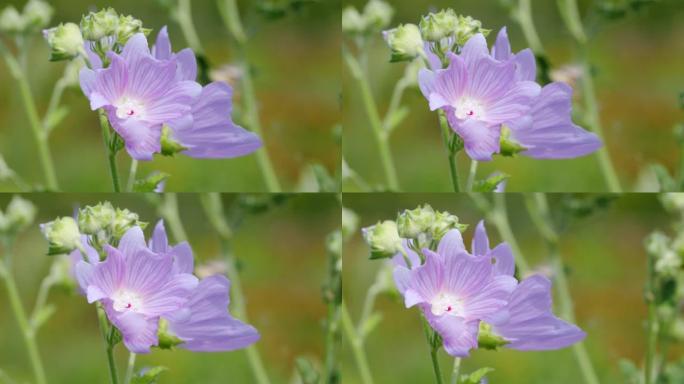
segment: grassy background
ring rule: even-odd
[[[664,163],[671,170],[676,169],[681,151],[672,134],[673,126],[684,121],[684,115],[678,108],[678,94],[684,90],[681,73],[681,64],[684,60],[684,25],[680,22],[684,15],[684,2],[677,0],[663,0],[623,19],[615,21],[601,21],[590,38],[590,59],[595,68],[595,81],[607,146],[624,190],[653,190],[657,186],[643,171],[652,162]],[[417,88],[406,91],[403,103],[411,109],[409,115],[395,130],[391,140],[391,147],[403,191],[450,191],[449,170],[436,115],[428,110],[426,101]],[[496,156],[494,161],[480,164],[479,174],[482,178],[498,170],[513,175],[507,186],[508,191],[590,192],[606,190],[595,156],[571,160],[536,160],[524,157],[504,158]],[[384,184],[384,177],[358,88],[345,66],[343,73],[344,105],[344,139],[343,154],[350,166],[355,169],[372,185]],[[481,20],[484,27],[494,30],[489,38],[490,46],[501,26],[507,26],[514,52],[527,47],[519,26],[510,19],[506,10],[493,0],[431,0],[421,2],[389,1],[396,10],[393,25],[401,23],[418,23],[420,16],[430,11],[450,7],[461,13]],[[554,1],[532,1],[535,24],[553,68],[577,61],[575,44],[561,20]],[[404,64],[389,64],[389,51],[380,36],[375,36],[369,48],[369,77],[381,114],[386,110],[394,84],[402,76]],[[602,0],[579,1],[583,17],[587,17],[590,5]],[[458,158],[462,175],[466,174],[468,163],[462,153]],[[366,0],[345,0],[345,5],[363,6]],[[354,191],[358,188],[349,181],[344,190]]]
[[[602,383],[619,383],[624,381],[619,373],[618,362],[624,357],[640,363],[645,349],[644,323],[646,318],[646,307],[642,299],[646,273],[646,259],[642,243],[645,236],[655,229],[669,231],[670,219],[660,206],[655,195],[643,194],[626,194],[616,199],[611,206],[588,217],[571,221],[561,236],[560,251],[569,273],[569,282],[579,326],[588,333],[585,344]],[[383,320],[367,339],[366,348],[375,381],[381,383],[427,383],[433,380],[431,361],[417,310],[407,310],[396,297],[385,295],[378,298],[376,309],[381,312]],[[496,368],[490,377],[490,382],[512,384],[583,383],[571,349],[543,352],[523,352],[505,349],[499,352],[475,350],[464,363],[462,372],[470,372],[485,366]],[[345,195],[345,206],[360,214],[362,227],[384,219],[394,219],[398,211],[413,208],[420,204],[429,203],[436,209],[447,210],[472,226],[463,235],[469,250],[474,227],[483,216],[466,195],[452,196],[436,194],[420,194],[400,196],[387,194],[375,195]],[[359,232],[344,247],[344,297],[353,319],[357,320],[368,288],[372,283],[381,261],[368,261],[368,249]],[[547,268],[546,247],[529,218],[521,195],[512,194],[507,197],[510,222],[522,252],[529,263],[536,268]],[[346,384],[361,383],[350,349],[346,348],[343,358],[343,376]],[[450,372],[453,360],[441,349],[440,359],[443,372]],[[491,245],[498,244],[501,238],[493,225],[487,225]],[[549,198],[552,213],[559,210],[563,196],[554,195]],[[671,350],[672,356],[681,355],[682,350]]]
[[[248,216],[237,232],[232,247],[242,266],[241,277],[251,323],[260,331],[262,338],[257,345],[273,383],[287,383],[292,376],[295,357],[304,355],[320,361],[324,350],[322,321],[327,311],[321,297],[321,286],[326,277],[325,236],[340,225],[339,205],[335,196],[329,195],[293,195],[281,205],[265,213]],[[57,305],[57,312],[39,332],[37,339],[50,383],[108,383],[106,356],[100,334],[94,306],[88,304],[82,296],[57,289],[50,294],[49,302]],[[59,215],[69,215],[75,207],[109,200],[116,206],[128,208],[140,214],[141,219],[154,224],[159,217],[142,196],[126,195],[44,195],[24,196],[38,205],[39,213],[35,224],[18,239],[14,251],[14,271],[25,308],[32,308],[40,281],[48,271],[51,261],[46,255],[47,245],[38,229],[38,223],[46,222]],[[152,354],[139,356],[138,367],[161,365],[170,368],[161,378],[162,383],[247,383],[253,381],[244,351],[221,353],[194,353],[183,350],[167,351],[153,350]],[[0,292],[0,368],[21,383],[33,380],[23,341],[9,307],[3,283]],[[206,220],[196,195],[179,195],[180,213],[198,264],[220,258],[219,240]],[[127,358],[126,349],[121,344],[115,349],[121,375]],[[2,194],[0,204],[4,209],[10,197]],[[227,206],[235,197],[228,195],[223,198]],[[151,234],[151,225],[145,232]]]
[[[340,158],[339,139],[335,139],[334,128],[339,123],[340,11],[339,0],[327,0],[310,4],[277,20],[269,19],[256,10],[258,1],[239,1],[243,21],[250,37],[248,54],[254,68],[255,84],[266,145],[284,190],[297,190],[306,165],[321,164],[332,174],[337,173]],[[111,191],[108,167],[96,113],[90,110],[86,99],[78,87],[66,91],[64,102],[70,109],[70,114],[53,132],[50,142],[61,188],[66,191]],[[155,170],[171,173],[166,191],[266,191],[253,154],[247,157],[225,160],[203,160],[180,156],[172,158],[156,156],[153,161],[141,164],[138,175],[146,175]],[[0,67],[0,151],[10,166],[27,180],[36,183],[42,182],[42,174],[31,132],[16,89],[3,60]],[[118,11],[141,19],[146,27],[152,28],[151,41],[162,26],[168,25],[173,48],[177,51],[187,46],[179,28],[155,1],[49,0],[56,11],[51,23],[76,22],[91,9],[112,6]],[[224,27],[214,1],[203,0],[192,3],[193,19],[210,64],[214,67],[237,62],[240,54],[232,45],[230,36]],[[28,72],[39,112],[45,111],[55,81],[61,76],[64,64],[47,62],[48,50],[44,41],[36,36],[32,41]],[[124,180],[128,173],[130,157],[122,151],[119,155],[119,168]],[[1,5],[14,4],[23,8],[24,0],[3,0]],[[0,183],[0,190],[16,190],[16,185]],[[236,101],[240,99],[240,91],[236,88]]]

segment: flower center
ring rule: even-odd
[[[140,102],[136,100],[130,99],[126,97],[122,97],[116,105],[116,116],[121,119],[125,119],[133,117],[141,117],[144,113],[144,105]]]
[[[125,290],[119,290],[114,294],[112,298],[113,302],[113,307],[116,311],[120,312],[125,311],[132,311],[137,312],[141,309],[142,305],[142,301],[141,297],[137,294],[133,292]]]
[[[484,112],[484,106],[477,100],[465,97],[458,101],[454,107],[456,117],[461,120],[466,119],[482,119]]]
[[[454,316],[459,316],[462,310],[462,304],[460,300],[454,296],[447,293],[439,293],[431,302],[431,311],[434,315],[439,316],[446,314]]]

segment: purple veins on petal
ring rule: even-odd
[[[192,108],[191,119],[184,117],[171,122],[168,125],[171,130],[171,135],[182,147],[186,148],[182,153],[192,157],[203,158],[229,158],[247,155],[262,147],[262,140],[255,134],[233,123],[230,117],[232,109],[232,89],[226,83],[214,82],[204,87]]]
[[[527,149],[521,154],[535,158],[555,159],[572,158],[587,155],[599,149],[603,144],[597,135],[587,131],[573,123],[571,118],[572,88],[564,83],[555,82],[547,85],[543,88],[540,94],[535,100],[527,118],[507,123],[510,129],[512,139]]]
[[[230,282],[223,276],[215,274],[200,281],[184,308],[189,310],[190,316],[180,321],[168,320],[169,331],[184,342],[179,346],[192,351],[203,352],[229,351],[244,348],[259,340],[260,335],[255,328],[232,317],[228,311]]]
[[[176,75],[178,80],[186,80],[195,81],[197,76],[197,63],[195,55],[191,48],[186,48],[176,53],[173,54],[167,28],[166,25],[160,29],[155,44],[152,49],[152,55],[159,60],[175,60],[177,63],[177,73]]]
[[[546,277],[535,275],[524,279],[515,289],[509,299],[507,306],[488,321],[492,325],[494,332],[509,341],[507,347],[520,350],[551,350],[564,348],[580,341],[586,337],[586,333],[576,326],[558,318],[552,314],[551,283]]]

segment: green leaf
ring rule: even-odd
[[[640,381],[642,375],[639,369],[632,361],[625,359],[621,359],[619,362],[619,368],[621,372],[626,384],[638,384]]]
[[[330,175],[325,167],[319,164],[313,164],[311,167],[317,183],[318,185],[319,192],[339,192],[340,189],[338,181],[336,180]]]
[[[157,367],[145,368],[140,371],[136,376],[131,379],[131,384],[154,384],[158,382],[158,376],[163,372],[167,370],[167,367],[158,366]]]
[[[295,361],[296,368],[299,375],[301,379],[304,384],[318,384],[320,381],[320,375],[314,365],[309,358],[305,357],[297,357]]]
[[[154,172],[146,177],[145,179],[140,180],[136,180],[133,187],[133,192],[155,192],[159,184],[167,180],[170,176],[169,174],[160,172]]]
[[[473,189],[474,192],[492,192],[503,182],[507,180],[510,176],[506,174],[498,173],[500,174],[495,174],[488,177],[487,179],[478,181],[474,184]]]
[[[461,376],[459,383],[464,384],[479,384],[484,379],[486,375],[494,371],[494,369],[489,367],[485,367],[479,369],[472,373]]]

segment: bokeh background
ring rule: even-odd
[[[339,129],[340,53],[340,0],[308,1],[295,10],[288,7],[286,14],[276,18],[261,11],[268,4],[287,4],[283,1],[263,0],[247,0],[237,2],[250,40],[247,52],[253,67],[254,84],[258,101],[264,141],[284,191],[316,188],[309,169],[312,164],[320,164],[332,175],[338,174],[340,159]],[[106,156],[96,113],[90,111],[88,103],[79,88],[71,88],[64,94],[64,103],[70,110],[69,116],[53,131],[50,142],[61,188],[66,191],[82,192],[112,191]],[[170,157],[156,156],[153,161],[141,163],[138,172],[139,177],[156,170],[172,174],[165,190],[182,192],[199,191],[252,192],[266,191],[254,154],[246,157],[226,160],[203,160],[180,156]],[[10,167],[29,182],[38,183],[44,181],[30,129],[15,86],[4,62],[0,60],[0,150]],[[142,20],[145,26],[153,29],[149,39],[155,39],[161,26],[168,25],[173,48],[177,51],[188,46],[178,26],[156,1],[48,0],[55,10],[52,23],[79,22],[83,13],[109,6],[114,7],[119,13],[132,15]],[[215,1],[200,0],[192,2],[193,20],[211,68],[239,62],[240,56],[221,20]],[[34,36],[29,54],[29,77],[40,115],[46,110],[54,83],[62,75],[64,62],[49,62],[47,45],[42,38]],[[128,174],[130,157],[122,151],[119,155],[119,171],[123,180]],[[3,0],[0,5],[13,4],[21,10],[26,0]],[[0,183],[0,190],[16,191],[17,187],[11,183]],[[239,87],[235,87],[235,104],[240,102]]]
[[[607,146],[624,190],[655,190],[657,185],[652,174],[646,171],[651,163],[662,163],[672,172],[678,168],[681,148],[673,134],[675,124],[684,122],[684,115],[679,107],[678,96],[684,89],[681,64],[684,60],[684,2],[677,0],[656,1],[637,12],[629,12],[624,18],[608,20],[595,12],[599,5],[627,3],[623,0],[579,0],[583,20],[590,20],[590,59],[595,71],[595,82]],[[403,103],[411,109],[408,117],[394,130],[390,143],[402,189],[416,192],[451,191],[449,169],[436,114],[430,112],[418,87],[406,91]],[[482,178],[497,170],[512,175],[506,191],[590,192],[607,190],[594,155],[582,158],[571,160],[536,160],[520,156],[512,159],[496,156],[494,161],[480,164],[478,175]],[[343,152],[345,160],[373,187],[384,183],[384,177],[358,87],[345,66],[343,70],[344,110],[343,122],[344,128]],[[498,0],[433,0],[416,2],[389,0],[396,12],[392,24],[419,22],[421,15],[447,7],[480,20],[485,28],[493,30],[488,40],[491,45],[499,29],[507,25],[513,51],[528,47],[519,27]],[[577,47],[560,18],[555,1],[532,1],[534,22],[553,69],[578,62]],[[394,85],[404,72],[405,63],[389,64],[390,52],[379,34],[368,47],[369,79],[382,117],[387,108]],[[468,173],[467,162],[460,153],[459,162],[462,176]],[[367,0],[345,0],[344,4],[362,8]],[[344,190],[353,191],[360,189],[350,180],[344,184]]]
[[[288,383],[293,376],[295,357],[308,356],[313,361],[322,361],[324,346],[323,320],[327,310],[321,296],[321,287],[326,278],[327,267],[325,237],[340,224],[339,202],[333,194],[289,196],[280,204],[263,213],[247,215],[236,233],[231,248],[239,260],[241,278],[250,322],[260,331],[262,337],[257,345],[272,383]],[[107,361],[94,306],[88,304],[83,297],[55,288],[48,300],[57,306],[57,311],[38,333],[37,340],[50,383],[92,384],[109,382]],[[23,196],[38,205],[38,216],[34,225],[18,238],[14,251],[14,271],[25,308],[31,309],[41,280],[48,272],[52,259],[46,255],[47,245],[38,228],[38,224],[72,212],[74,208],[107,200],[114,205],[137,212],[142,220],[152,223],[145,232],[149,235],[159,216],[143,195],[42,195],[29,194]],[[172,351],[153,350],[151,354],[138,356],[137,367],[162,365],[170,369],[159,378],[162,383],[251,383],[253,379],[244,351],[221,353],[194,353],[180,349]],[[19,383],[32,382],[31,370],[22,338],[8,303],[4,283],[0,289],[0,331],[0,367]],[[206,218],[196,195],[178,195],[180,215],[196,258],[196,265],[221,259],[219,240]],[[128,354],[123,345],[117,345],[116,350],[119,373],[123,374]],[[226,207],[234,201],[234,195],[224,195],[223,200]],[[0,205],[3,210],[11,196],[1,195]]]
[[[566,266],[578,324],[588,334],[585,343],[601,383],[620,383],[625,381],[620,374],[619,361],[625,357],[640,364],[645,350],[645,331],[646,307],[643,301],[643,291],[646,275],[646,258],[643,246],[644,237],[654,230],[670,231],[670,218],[661,207],[655,194],[627,194],[616,197],[607,208],[595,210],[591,215],[568,220],[561,235],[559,251]],[[387,294],[379,297],[375,306],[382,316],[382,322],[370,333],[365,344],[371,371],[377,383],[428,383],[434,379],[428,348],[417,309],[407,310],[397,296]],[[540,352],[524,352],[504,349],[498,352],[478,350],[463,362],[462,372],[471,372],[486,366],[496,369],[490,376],[490,382],[512,384],[583,383],[571,349]],[[387,194],[375,195],[360,194],[345,196],[344,205],[360,215],[360,226],[368,226],[385,219],[395,220],[398,211],[414,208],[420,204],[429,203],[436,209],[449,211],[471,226],[464,234],[464,240],[469,250],[474,227],[484,216],[466,195],[415,194],[406,196]],[[369,250],[358,230],[344,247],[343,260],[344,299],[354,321],[358,320],[364,298],[382,262],[368,260]],[[511,226],[526,260],[540,270],[548,270],[546,245],[529,218],[522,195],[510,194],[506,197]],[[580,207],[597,196],[552,195],[548,196],[551,211],[556,213],[568,206]],[[361,383],[356,365],[345,338],[345,353],[343,357],[343,375],[345,383]],[[493,224],[487,224],[490,244],[498,244],[502,240]],[[443,372],[449,373],[453,362],[444,351],[439,352]],[[682,349],[670,351],[672,357],[681,356]]]

